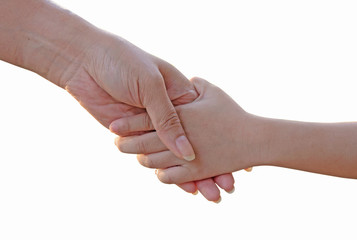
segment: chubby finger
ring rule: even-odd
[[[218,203],[219,203],[221,199],[220,192],[219,188],[218,188],[213,179],[214,178],[209,178],[207,179],[199,180],[195,182],[197,187],[200,192],[208,201],[212,201]]]
[[[194,195],[197,195],[198,191],[197,187],[195,183],[196,182],[185,182],[187,183],[178,184],[177,186],[179,187],[186,192],[190,193]]]
[[[124,136],[130,134],[134,132],[142,132],[154,130],[154,127],[148,114],[146,112],[128,117],[118,119],[114,121],[110,124],[110,130],[114,133],[119,135],[120,136]]]
[[[158,152],[162,151],[167,150],[167,148],[161,141],[158,137],[156,133],[157,132],[151,132],[149,133],[148,133],[137,136],[120,137],[116,138],[115,143],[115,144],[121,152],[125,153],[142,154],[146,154]]]
[[[233,193],[234,191],[234,183],[235,181],[233,176],[232,173],[227,173],[229,174],[224,174],[214,177],[214,182],[222,189],[229,193]]]
[[[182,165],[184,162],[184,160],[177,158],[172,152],[168,151],[161,151],[163,152],[159,152],[151,154],[146,154],[148,155],[141,154],[137,155],[137,158],[140,164],[148,168],[155,168],[162,169],[169,168],[175,166]]]

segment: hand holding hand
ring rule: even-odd
[[[108,127],[108,124],[115,119],[108,116],[114,108],[120,104],[120,108],[114,109],[119,112],[127,112],[129,109],[134,111],[133,107],[146,109],[160,138],[177,157],[188,160],[194,160],[194,152],[189,142],[186,137],[175,110],[171,101],[175,103],[184,103],[192,101],[196,97],[196,93],[191,84],[182,74],[169,64],[145,52],[128,42],[118,37],[102,33],[98,38],[98,44],[91,45],[91,48],[86,50],[86,61],[82,68],[78,69],[72,77],[65,82],[65,88],[90,112],[104,125]],[[103,105],[111,110],[103,109]],[[131,107],[124,107],[124,104]],[[136,109],[135,112],[140,111]]]
[[[191,83],[179,72],[169,64],[143,51],[119,37],[114,36],[100,30],[74,14],[48,1],[26,0],[28,1],[5,1],[1,10],[3,21],[1,21],[2,33],[0,40],[0,45],[6,47],[0,49],[0,59],[37,73],[57,85],[66,89],[101,123],[106,127],[113,121],[119,118],[145,112],[147,110],[163,142],[180,158],[194,159],[194,153],[190,144],[186,138],[171,101],[175,104],[186,103],[194,100],[197,96]],[[196,185],[192,183],[183,185],[184,189],[191,192],[196,190]],[[229,178],[229,183],[233,186],[233,178]],[[10,9],[16,9],[15,13]]]
[[[228,173],[262,164],[263,155],[266,151],[266,143],[259,131],[265,127],[258,118],[247,113],[239,106],[227,95],[223,91],[204,80],[200,79],[193,79],[193,83],[199,95],[197,99],[191,103],[175,107],[181,119],[186,132],[194,147],[197,157],[195,161],[189,162],[179,159],[162,144],[155,131],[139,136],[122,137],[117,140],[117,146],[122,152],[129,153],[137,153],[139,162],[146,167],[159,169],[157,173],[159,179],[165,183],[174,183],[178,184],[191,181],[208,178],[222,174]],[[132,131],[145,131],[154,129],[145,113],[121,119],[111,124],[117,126],[117,130],[123,134]]]
[[[108,127],[112,121],[137,114],[146,112],[143,107],[147,106],[147,111],[153,114],[159,114],[158,131],[166,135],[170,131],[181,131],[181,126],[177,126],[180,122],[172,105],[184,104],[193,101],[198,96],[191,82],[186,79],[176,68],[164,61],[146,53],[133,45],[115,36],[114,39],[109,40],[103,39],[101,44],[105,43],[105,47],[89,50],[91,62],[82,69],[79,69],[76,73],[70,80],[66,82],[66,88],[81,104],[85,108],[100,122],[105,126]],[[234,182],[232,174],[226,174],[199,181],[180,184],[178,185],[187,192],[194,193],[198,190],[209,200],[214,201],[218,200],[220,195],[219,190],[216,184],[227,191],[232,191]],[[117,124],[109,127],[115,133],[117,127],[125,127]],[[126,134],[136,134],[146,130],[138,129],[132,132]],[[152,119],[147,114],[147,119]]]

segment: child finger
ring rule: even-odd
[[[229,193],[233,193],[234,191],[234,183],[235,181],[233,177],[232,173],[227,173],[229,174],[224,174],[214,177],[214,182],[222,189]]]
[[[196,185],[201,194],[209,201],[213,201],[214,202],[219,203],[221,198],[219,189],[212,178],[207,178],[209,179],[205,179],[196,181]]]
[[[179,187],[186,192],[190,193],[194,195],[197,195],[198,191],[197,187],[195,183],[196,182],[185,182],[187,183],[178,184],[177,186]]]

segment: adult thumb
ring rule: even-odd
[[[170,64],[164,61],[160,61],[158,65],[160,73],[161,73],[164,79],[167,93],[174,106],[175,105],[180,105],[189,103],[195,100],[198,96],[198,95],[192,82],[187,79],[180,71]]]
[[[185,133],[175,109],[167,93],[165,83],[162,77],[149,82],[146,90],[142,93],[146,96],[142,96],[143,104],[147,111],[161,141],[178,157],[185,160],[190,161],[195,159],[195,154],[192,146],[186,136]]]

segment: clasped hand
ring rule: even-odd
[[[65,82],[64,87],[70,93],[102,124],[122,136],[141,134],[156,128],[157,147],[166,148],[161,150],[170,150],[168,153],[185,162],[193,159],[194,153],[190,143],[188,142],[176,112],[182,105],[193,101],[196,102],[197,94],[194,86],[178,70],[168,63],[145,52],[128,42],[118,37],[110,35],[104,37],[101,33],[100,38],[101,46],[85,50],[87,61],[76,70],[74,75]],[[218,186],[229,192],[234,189],[234,180],[232,174],[219,172],[219,174],[211,175],[198,175],[203,177],[174,183],[187,192],[196,194],[198,190],[209,200],[218,201],[220,197]],[[136,118],[141,117],[148,120],[142,125],[131,125],[136,122],[126,121],[126,116]],[[152,152],[153,148],[146,149]],[[197,159],[191,162],[197,163]],[[163,175],[160,170],[159,176]],[[121,130],[125,128],[125,133]],[[145,138],[146,134],[141,136]]]
[[[111,130],[123,137],[116,138],[116,144],[120,151],[126,153],[136,153],[140,164],[146,167],[158,169],[157,176],[162,183],[175,184],[180,184],[214,177],[250,167],[259,164],[262,152],[265,144],[257,133],[259,121],[256,121],[254,116],[247,113],[219,88],[200,78],[193,78],[192,82],[199,96],[193,102],[182,105],[176,106],[176,110],[181,120],[186,133],[196,151],[196,159],[192,161],[185,161],[175,156],[161,141],[151,121],[147,113],[143,113],[116,120],[111,125]],[[209,188],[214,189],[208,199],[219,198],[219,189],[213,185]],[[139,135],[132,134],[139,131],[147,133]]]

